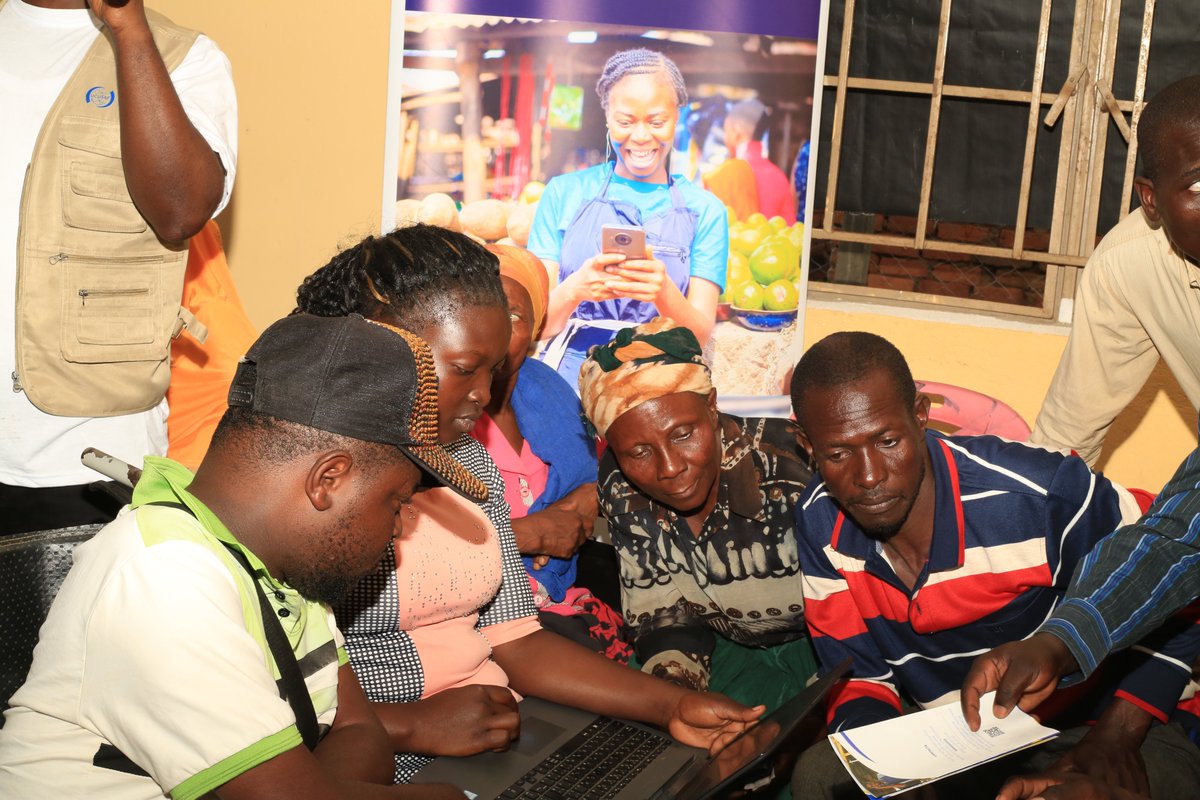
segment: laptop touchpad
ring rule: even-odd
[[[521,730],[519,738],[515,744],[510,750],[521,754],[533,756],[540,755],[544,749],[557,737],[565,731],[565,729],[537,717],[526,717],[521,720]]]

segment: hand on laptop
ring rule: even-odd
[[[678,741],[684,744],[708,749],[709,753],[715,755],[745,729],[756,722],[766,709],[763,705],[748,708],[719,693],[689,691],[681,695],[667,726],[669,732]]]
[[[395,727],[401,714],[384,713],[380,714],[395,746],[404,745],[403,751],[435,756],[466,756],[490,750],[500,752],[506,750],[520,734],[520,720],[517,703],[509,688],[489,685],[472,685],[446,690],[414,703],[402,704],[386,704],[386,711],[403,711],[403,736],[399,737]]]

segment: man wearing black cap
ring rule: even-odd
[[[447,485],[476,500],[487,491],[436,444],[436,376],[425,342],[407,332],[354,317],[320,318],[301,315],[282,319],[264,333],[240,364],[229,394],[230,405],[195,476],[168,459],[148,457],[130,507],[75,553],[75,563],[44,624],[28,680],[13,697],[0,734],[0,785],[6,798],[83,797],[134,798],[299,798],[462,797],[452,786],[390,786],[392,749],[352,673],[329,606],[371,569],[401,530],[401,510],[424,480]]]

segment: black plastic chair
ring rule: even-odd
[[[103,526],[98,524],[18,534],[0,538],[0,662],[0,712],[8,708],[10,698],[24,681],[31,664],[33,651],[52,602],[73,563],[73,551],[78,544],[91,538]]]

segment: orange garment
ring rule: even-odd
[[[759,211],[759,205],[757,185],[753,169],[747,161],[737,158],[729,158],[713,170],[703,176],[704,187],[718,198],[726,206],[732,209],[738,220],[744,220],[751,214]]]
[[[215,221],[210,220],[191,240],[181,303],[209,329],[204,345],[189,335],[181,335],[173,341],[171,351],[171,380],[166,396],[169,408],[168,427],[168,456],[193,470],[198,466],[207,450],[216,426],[227,407],[227,392],[239,359],[259,335],[244,311],[225,257],[220,231]]]

